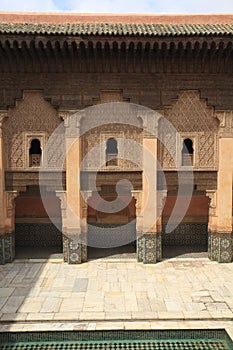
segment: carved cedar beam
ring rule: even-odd
[[[8,62],[9,62],[9,71],[12,72],[13,72],[16,65],[14,61],[14,59],[11,48],[10,43],[8,40],[5,43],[5,47],[4,49],[6,53]]]

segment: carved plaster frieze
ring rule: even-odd
[[[215,216],[216,214],[216,190],[206,190],[206,196],[210,199],[209,206],[209,215],[211,216]]]
[[[61,203],[61,209],[62,221],[65,217],[66,219],[67,204],[66,195],[66,191],[55,191],[56,195],[59,199]]]
[[[2,132],[3,120],[8,117],[7,111],[3,110],[1,110],[0,113],[0,137],[2,136]]]
[[[85,111],[81,110],[82,111],[65,110],[67,111],[60,111],[58,112],[59,116],[64,122],[65,129],[65,133],[66,137],[71,138],[75,138],[80,136],[80,126],[81,120],[84,116],[85,115]]]
[[[137,117],[142,119],[143,125],[144,134],[144,138],[149,137],[150,139],[153,135],[153,137],[157,137],[158,131],[158,122],[161,116],[160,113],[159,113],[155,111],[139,111]]]
[[[219,136],[224,137],[233,137],[233,111],[229,110],[231,111],[219,111],[215,112],[215,116],[219,121],[220,122],[219,127]]]
[[[13,217],[15,214],[15,199],[18,195],[19,194],[18,191],[6,191],[6,201],[7,217],[9,218]]]

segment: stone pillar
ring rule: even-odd
[[[143,224],[142,205],[142,191],[140,190],[132,190],[131,192],[132,196],[136,201],[135,205],[136,207],[136,232],[137,256],[137,260],[138,262],[142,262],[143,260],[143,241],[144,243],[143,236]]]
[[[157,134],[158,120],[160,116],[154,112],[148,111],[139,114],[140,117],[143,121],[143,144],[142,183],[142,194],[141,217],[141,234],[138,238],[138,255],[138,260],[144,263],[156,263],[161,257],[161,232],[157,232],[157,159],[157,145],[158,147]]]
[[[212,236],[214,232],[216,232],[217,225],[216,206],[216,190],[206,190],[206,195],[209,199],[209,210],[208,229],[208,256],[210,260],[215,260],[214,251],[212,253]]]
[[[82,191],[81,200],[81,216],[82,220],[81,224],[82,238],[82,261],[85,262],[86,262],[88,257],[87,252],[87,248],[88,242],[87,238],[88,232],[88,224],[87,220],[88,212],[88,201],[92,196],[92,191],[90,190],[86,190],[88,191]]]
[[[232,192],[233,184],[232,180],[233,172],[233,138],[229,138],[221,137],[219,140],[219,165],[217,187],[216,214],[215,220],[212,220],[212,227],[210,233],[210,245],[210,258],[219,262],[231,262],[232,260],[233,249],[232,248]]]
[[[165,199],[167,195],[167,190],[158,190],[157,193],[157,220],[156,224],[157,242],[157,252],[156,257],[157,255],[157,260],[160,261],[162,260],[162,213],[165,201]]]
[[[5,180],[4,157],[4,149],[2,129],[3,121],[7,116],[7,111],[0,111],[0,264],[4,264],[13,261],[15,256],[15,249],[14,228],[15,204],[14,200],[17,195],[17,191],[5,192]]]
[[[56,191],[56,196],[59,198],[60,202],[61,210],[62,228],[62,236],[63,254],[63,258],[64,262],[68,262],[68,240],[64,233],[67,231],[65,226],[64,226],[66,218],[66,211],[67,207],[66,196],[66,192],[64,191]]]
[[[85,237],[83,237],[81,221],[82,214],[81,211],[80,182],[81,145],[80,130],[80,120],[82,112],[78,112],[72,115],[70,111],[65,112],[60,112],[60,117],[64,119],[65,125],[66,149],[66,192],[63,196],[66,202],[66,207],[64,210],[62,221],[63,233],[63,248],[64,260],[71,264],[79,264],[86,260],[86,255],[83,241]]]
[[[219,141],[219,162],[216,198],[216,213],[214,218],[212,215],[209,233],[209,255],[210,259],[225,263],[232,262],[233,258],[232,225],[232,204],[233,176],[233,111],[226,111],[222,112],[216,112],[216,117],[220,120]],[[213,200],[210,204],[213,206]]]

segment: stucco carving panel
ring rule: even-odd
[[[100,128],[96,128],[89,131],[83,135],[82,140],[82,158],[86,155],[95,147],[100,146],[98,150],[101,153],[97,156],[93,157],[89,157],[86,159],[85,168],[88,170],[95,169],[99,164],[99,159],[105,160],[105,141],[109,138],[113,137],[119,140],[120,151],[118,155],[119,159],[117,167],[106,167],[103,163],[102,170],[139,170],[138,164],[141,164],[142,155],[138,147],[134,149],[128,147],[124,147],[123,143],[127,141],[124,140],[133,140],[138,144],[142,144],[142,133],[140,129],[133,126],[110,124]],[[137,164],[127,159],[133,159],[137,160]]]
[[[215,116],[213,108],[207,106],[206,101],[201,99],[198,91],[184,91],[180,93],[178,100],[174,101],[173,105],[164,109],[164,115],[167,120],[170,121],[175,128],[180,134],[185,133],[189,133],[191,140],[192,138],[192,132],[196,138],[196,142],[194,152],[196,152],[195,157],[196,160],[194,168],[197,169],[217,169],[217,141],[216,136],[219,129],[219,122]],[[175,153],[181,152],[180,147],[172,136],[169,130],[164,130],[163,123],[159,123],[159,133],[164,133],[164,145],[160,145],[160,150],[159,157],[164,169],[170,169],[176,167],[172,158],[180,160],[179,154],[175,157]],[[173,150],[173,152],[169,153],[168,149]]]
[[[54,130],[61,122],[58,117],[57,112],[48,102],[44,100],[42,93],[33,91],[34,92],[24,92],[23,99],[16,102],[16,106],[8,111],[8,117],[4,123],[3,130],[4,144],[7,156],[6,159],[6,168],[11,169],[23,169],[28,168],[26,153],[28,149],[25,143],[24,132],[38,132],[39,134],[43,133],[48,138]],[[54,145],[54,149],[50,151],[54,164],[58,163],[61,155],[54,151],[58,149],[57,145]],[[57,142],[60,143],[61,139],[58,138]]]

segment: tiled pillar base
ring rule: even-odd
[[[138,262],[142,262],[145,264],[152,264],[162,260],[162,237],[161,233],[156,233],[152,232],[154,233],[145,233],[142,235],[138,235],[137,238],[137,258]]]
[[[208,251],[209,259],[212,260],[217,261],[220,263],[228,263],[233,261],[233,246],[232,233],[230,232],[209,232],[208,241]]]
[[[72,236],[73,237],[63,234],[63,256],[64,262],[68,262],[70,264],[80,264],[87,261],[87,246],[85,240],[79,236],[80,237]]]
[[[14,232],[10,232],[12,233],[5,233],[0,235],[0,264],[2,264],[9,263],[13,261],[15,257],[15,239]]]

